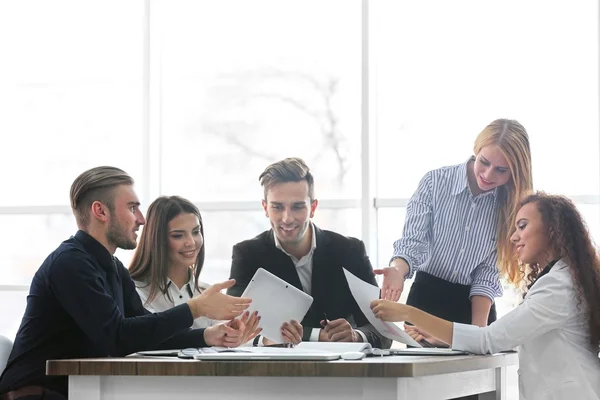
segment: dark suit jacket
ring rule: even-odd
[[[319,328],[325,312],[329,320],[344,318],[350,322],[354,321],[359,330],[363,332],[372,346],[380,348],[389,348],[392,342],[377,332],[361,311],[351,293],[342,268],[345,268],[364,281],[377,285],[373,271],[363,242],[357,239],[346,237],[333,232],[319,229],[315,225],[316,247],[313,257],[312,280],[312,290],[313,303],[301,323],[304,329],[303,341],[309,339],[312,328]],[[232,264],[230,275],[237,283],[226,292],[231,295],[240,297],[259,267],[270,272],[301,290],[303,290],[297,271],[291,258],[275,246],[273,229],[264,232],[253,239],[240,242],[233,247]]]

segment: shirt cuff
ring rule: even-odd
[[[489,346],[485,346],[481,343],[486,343],[482,336],[485,332],[483,328],[473,325],[457,323],[453,323],[453,328],[452,349],[466,351],[475,354],[486,354],[490,353]]]
[[[480,284],[473,284],[471,287],[469,297],[470,298],[474,296],[483,296],[489,298],[493,304],[497,295],[502,296],[502,291],[500,288],[500,292],[498,295],[498,290],[494,288]]]
[[[313,328],[309,338],[309,341],[314,342],[319,342],[320,328]]]
[[[361,337],[362,338],[362,342],[367,343],[368,341],[366,336],[365,333],[358,329],[354,329],[354,331],[358,333]]]
[[[414,276],[415,270],[413,266],[414,264],[413,260],[409,257],[405,255],[401,254],[397,254],[399,255],[394,255],[390,260],[389,264],[388,265],[395,259],[401,258],[402,259],[407,263],[409,267],[409,271],[405,277],[405,279],[410,279]]]

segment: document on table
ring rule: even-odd
[[[344,272],[352,294],[358,305],[363,313],[376,330],[386,337],[393,340],[415,347],[423,347],[413,339],[402,329],[395,324],[390,322],[385,322],[377,318],[372,311],[369,304],[374,300],[379,299],[380,288],[372,285],[358,278],[354,275],[344,268]]]

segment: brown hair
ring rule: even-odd
[[[146,219],[146,224],[142,232],[139,242],[128,270],[133,280],[147,282],[150,287],[148,298],[146,304],[151,303],[159,292],[167,296],[171,301],[168,291],[169,258],[168,253],[168,223],[177,216],[183,213],[190,213],[197,216],[200,224],[200,232],[204,238],[202,217],[197,207],[190,201],[178,196],[160,196],[149,206]],[[205,247],[203,243],[192,269],[195,280],[195,289],[199,292],[198,280],[205,258]]]
[[[501,208],[497,219],[497,246],[498,262],[501,273],[512,283],[516,283],[520,280],[519,271],[519,263],[510,240],[515,219],[521,200],[531,193],[533,188],[530,145],[528,135],[524,127],[517,120],[497,119],[486,126],[476,139],[474,145],[474,154],[478,154],[482,148],[491,145],[497,145],[507,161],[511,174],[511,178],[501,189],[500,203]]]
[[[97,200],[107,206],[110,211],[114,211],[114,189],[120,185],[134,185],[134,180],[128,174],[119,168],[108,166],[100,166],[88,170],[79,175],[72,184],[70,191],[70,197],[71,207],[75,216],[77,224],[80,229],[86,228],[89,223],[89,214],[91,205]]]
[[[600,350],[600,261],[587,227],[576,207],[571,200],[563,196],[549,195],[542,192],[538,192],[525,198],[520,205],[534,203],[541,216],[551,246],[556,256],[563,258],[568,265],[574,284],[578,302],[585,305],[590,336],[590,343],[596,351]],[[544,266],[528,264],[521,267],[521,279],[530,286],[534,283]]]
[[[286,159],[276,162],[270,165],[263,171],[259,177],[259,180],[264,189],[264,199],[267,200],[267,193],[270,188],[276,184],[290,182],[298,182],[305,180],[308,184],[308,192],[310,200],[314,200],[314,180],[309,168],[303,160],[299,158],[286,158]]]

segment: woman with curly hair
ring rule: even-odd
[[[386,321],[408,321],[420,329],[447,343],[453,348],[480,354],[494,353],[519,347],[519,386],[521,399],[600,399],[600,361],[598,354],[600,347],[600,261],[585,224],[574,204],[568,198],[537,193],[528,197],[522,202],[516,218],[516,229],[511,238],[522,265],[521,282],[528,286],[523,303],[502,318],[486,327],[449,322],[410,306],[377,299],[370,305],[376,316]]]

